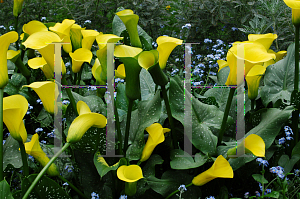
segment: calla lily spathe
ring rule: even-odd
[[[91,112],[88,106],[85,102],[81,101],[80,100],[77,104],[77,109],[79,116],[75,118],[73,122],[71,124],[68,131],[67,142],[71,143],[75,143],[79,141],[87,130],[91,127],[103,128],[106,126],[107,122],[106,118],[102,114],[96,113]]]
[[[238,42],[233,43],[233,45],[229,50],[227,54],[227,62],[229,66],[230,70],[230,71],[229,75],[225,84],[228,85],[240,85],[244,79],[245,78],[240,78],[240,74],[238,77],[238,82],[237,79],[237,59],[243,59],[245,62],[245,75],[247,75],[251,68],[255,65],[261,64],[277,57],[272,53],[268,53],[264,46],[261,44],[255,41],[245,41],[243,42]],[[244,44],[244,58],[238,56],[237,53],[237,45],[239,44]]]
[[[120,11],[117,13],[116,14],[122,21],[126,27],[127,30],[130,38],[131,46],[136,47],[142,48],[142,46],[138,33],[137,26],[139,18],[139,16],[135,14],[134,13],[133,11],[129,9],[125,9],[125,10]]]
[[[12,31],[0,36],[0,89],[2,89],[7,85],[8,81],[8,77],[7,60],[7,51],[10,44],[11,43],[16,42],[18,39],[18,33],[14,31]]]
[[[16,17],[20,16],[19,15],[22,11],[22,7],[24,0],[14,0],[13,11],[13,15]]]
[[[77,49],[74,53],[70,52],[69,54],[72,59],[72,70],[74,73],[78,73],[80,70],[83,63],[86,62],[90,63],[93,55],[91,51],[84,48],[79,48],[81,49]]]
[[[66,19],[61,22],[63,23],[56,23],[54,27],[51,27],[48,29],[54,32],[61,38],[62,42],[69,43],[67,44],[63,44],[63,48],[66,53],[72,52],[72,47],[70,37],[70,30],[72,26],[75,22],[75,20]]]
[[[82,43],[82,48],[87,48],[85,49],[91,50],[92,45],[94,42],[96,38],[99,34],[100,33],[95,30],[81,30],[82,38],[83,36]]]
[[[25,143],[27,139],[27,132],[25,128],[25,126],[23,122],[23,118],[25,115],[28,109],[28,102],[25,97],[21,96],[23,95],[15,95],[9,96],[3,98],[3,121],[8,129],[12,137],[17,141]]]
[[[182,44],[183,40],[178,39],[176,38],[165,36],[159,36],[156,41],[158,45],[157,49],[159,53],[159,64],[161,69],[164,69],[166,66],[167,61],[171,53],[175,47]]]
[[[56,34],[52,32],[48,31],[42,31],[40,32],[36,32],[30,35],[23,44],[26,48],[29,48],[34,49],[39,51],[42,56],[46,61],[50,67],[52,71],[52,72],[54,76],[54,45],[50,43],[55,42],[62,42],[62,39]],[[62,71],[66,70],[62,68]],[[64,65],[61,66],[64,67]]]
[[[265,34],[249,34],[248,37],[248,41],[254,41],[258,42],[264,46],[267,51],[268,51],[274,40],[278,38],[277,34],[269,33]]]
[[[28,64],[30,68],[35,69],[40,69],[42,70],[44,74],[47,79],[54,79],[54,74],[51,68],[47,63],[43,57],[35,57],[35,58],[28,60]],[[62,71],[62,75],[65,75],[66,73],[66,69],[63,60],[61,60]]]
[[[50,160],[49,159],[46,154],[42,149],[39,142],[39,138],[38,134],[34,134],[32,137],[31,141],[24,144],[26,153],[32,156],[44,167],[45,167]],[[59,172],[57,167],[53,162],[48,169],[47,172],[50,176],[58,176],[59,174]]]
[[[96,35],[96,40],[98,44],[99,48],[99,50],[97,50],[96,54],[100,62],[102,70],[100,77],[103,82],[106,82],[107,78],[107,44],[110,43],[115,43],[123,39],[123,37],[119,37],[115,35],[111,34],[104,34],[100,33],[97,37]],[[111,53],[113,52],[108,52]]]
[[[295,25],[299,26],[300,24],[300,1],[298,0],[284,0],[285,4],[289,7],[292,8],[292,23]]]
[[[20,50],[16,51],[12,50],[8,50],[7,53],[7,59],[14,63],[17,68],[20,69],[21,73],[26,77],[30,77],[30,72],[27,68],[22,61],[20,57],[21,52]]]
[[[159,58],[158,51],[156,50],[151,50],[149,51],[144,51],[141,53],[139,55],[138,59],[139,65],[145,69],[150,73],[155,84],[162,86],[164,86],[168,83],[168,79],[166,75],[163,72],[159,65]]]
[[[256,156],[259,157],[265,157],[265,144],[262,138],[259,136],[255,134],[250,134],[250,135],[246,137],[244,141],[243,141],[236,147],[232,148],[227,151],[227,155],[236,155],[237,150],[243,150],[242,148],[244,144],[245,149],[245,153],[251,153]]]
[[[33,89],[37,94],[40,98],[43,103],[45,110],[51,114],[57,113],[58,108],[57,107],[55,104],[55,100],[56,100],[59,94],[58,91],[58,87],[54,82],[50,81],[43,81],[41,82],[34,82],[29,85],[24,85],[25,87],[29,87]],[[56,91],[58,92],[55,92]]]
[[[80,31],[85,30],[85,26],[83,29],[80,25],[76,24],[73,24],[70,30],[70,38],[72,45],[73,51],[78,50],[76,49],[82,48],[82,32]]]
[[[119,78],[124,79],[126,78],[125,68],[124,64],[120,64],[117,68],[117,70],[115,70],[115,78]]]
[[[28,34],[29,35],[30,35],[36,32],[47,31],[48,31],[48,29],[43,23],[39,21],[34,20],[29,22],[28,23],[23,25],[23,32]]]
[[[134,100],[139,99],[141,95],[140,88],[140,81],[139,76],[141,69],[141,67],[138,62],[137,58],[138,56],[143,50],[140,48],[133,47],[125,45],[120,45],[115,47],[114,55],[119,58],[124,64],[125,68],[126,80],[126,84],[125,91],[128,98]]]
[[[166,128],[164,128],[158,123],[154,123],[145,129],[149,134],[148,139],[142,153],[140,161],[143,162],[147,160],[151,155],[154,149],[158,144],[162,143],[165,139],[164,133],[170,132],[170,129]]]
[[[263,66],[259,65],[254,65],[246,76],[245,78],[248,86],[248,98],[251,100],[257,99],[256,98],[258,94],[258,89],[260,81],[260,80],[264,74],[266,70],[267,69]]]
[[[233,170],[228,161],[221,155],[219,155],[212,166],[212,167],[195,177],[194,178],[192,181],[193,184],[197,186],[201,186],[216,178],[233,178]]]

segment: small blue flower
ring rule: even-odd
[[[176,58],[175,61],[176,62],[180,61],[180,59],[178,58]]]
[[[10,31],[11,30],[14,30],[14,27],[13,26],[9,26]]]
[[[34,161],[34,157],[30,155],[28,155],[28,159]]]
[[[70,101],[68,100],[64,100],[63,99],[62,104],[66,105],[70,104]]]
[[[42,16],[41,21],[46,20],[46,17],[43,17]]]
[[[195,56],[197,57],[196,58],[199,60],[199,59],[203,56],[199,54]]]
[[[89,88],[91,91],[96,90],[97,90],[97,87],[95,86],[90,86]]]
[[[234,31],[239,29],[238,28],[232,27],[233,32]]]
[[[215,199],[215,197],[214,196],[211,196],[207,197],[207,199]]]
[[[90,20],[86,20],[84,23],[84,24],[88,23],[92,23],[91,22]]]
[[[46,144],[46,141],[44,140],[39,141],[44,144]]]
[[[38,128],[34,131],[37,133],[41,131],[42,133],[43,129],[44,128]]]
[[[286,137],[286,140],[292,140],[294,138],[290,137]]]
[[[26,113],[27,115],[31,113],[31,111],[27,111]]]
[[[99,199],[99,195],[94,192],[91,193],[92,198],[90,199]]]
[[[188,29],[192,26],[190,25],[192,24],[189,23],[185,24],[183,27],[182,25],[182,29],[187,28]]]
[[[155,47],[157,47],[157,43],[156,42],[152,42],[152,45]]]
[[[261,194],[257,191],[255,191],[256,196],[259,197],[260,195]]]
[[[208,39],[204,39],[204,43],[212,43],[212,40]]]
[[[68,63],[65,63],[65,67],[66,67],[70,66],[70,62],[66,62]]]
[[[5,26],[1,25],[0,28],[4,28],[2,29],[6,30]]]
[[[66,74],[69,75],[70,73],[70,71],[67,71]]]
[[[266,192],[265,195],[271,193],[272,192],[271,189],[266,189],[265,192]]]
[[[42,104],[42,103],[41,99],[39,99],[35,101],[38,102],[36,103]]]
[[[68,173],[73,172],[74,167],[71,165],[66,165],[65,170],[69,171],[68,172]]]
[[[180,185],[178,189],[182,194],[184,191],[187,191],[187,187],[186,189],[185,185]]]
[[[127,199],[127,195],[121,195],[119,199]]]
[[[63,185],[64,186],[68,186],[69,185],[66,181]]]
[[[299,169],[294,169],[294,172],[295,176],[299,176]]]
[[[283,137],[279,139],[279,143],[280,145],[284,143],[285,142],[285,138]]]
[[[161,28],[164,28],[164,25],[160,25]]]
[[[244,198],[248,198],[249,196],[249,192],[247,192],[244,194]]]
[[[3,146],[5,144],[6,140],[3,140]]]

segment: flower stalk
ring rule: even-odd
[[[28,198],[29,195],[33,189],[40,179],[51,165],[63,151],[65,151],[70,145],[71,144],[67,142],[57,153],[53,156],[47,164],[40,172],[31,185],[24,195],[22,199],[24,199]]]
[[[230,88],[230,92],[228,98],[225,110],[223,119],[220,132],[218,138],[218,145],[220,145],[222,141],[223,135],[225,131],[226,122],[228,117],[229,112],[231,105],[231,101],[232,103],[233,96],[235,92],[236,88]]]
[[[18,141],[20,148],[22,160],[23,165],[23,169],[25,177],[29,176],[29,169],[28,165],[27,156],[25,149],[24,144],[23,142]]]
[[[175,135],[175,129],[173,120],[171,111],[170,106],[168,99],[167,93],[165,87],[166,86],[161,86],[163,98],[164,100],[167,112],[169,123],[171,127],[171,135],[174,149],[178,149],[178,144],[177,139]]]
[[[124,145],[124,153],[125,155],[128,147],[129,132],[130,128],[131,116],[132,109],[134,100],[130,98],[128,98],[129,102],[128,107],[127,117],[126,124],[125,136]]]
[[[77,188],[70,182],[62,176],[60,175],[57,177],[59,178],[63,181],[67,183],[68,183],[69,186],[75,191],[83,198],[87,199],[87,197]]]
[[[66,91],[68,96],[70,100],[70,103],[73,109],[73,110],[77,115],[78,117],[78,114],[75,101],[72,93],[71,92],[70,88],[66,88]],[[68,85],[67,81],[66,81],[65,77],[62,77],[62,81],[61,79],[63,85]]]
[[[3,99],[4,88],[1,88],[0,91],[0,141],[2,144],[0,144],[0,180],[1,182],[4,178],[3,173]]]
[[[119,154],[121,155],[123,153],[122,150],[122,136],[121,132],[120,127],[119,117],[116,105],[116,101],[114,98],[114,102],[115,106],[114,104],[115,119],[117,131],[118,141],[118,146]]]
[[[300,24],[295,25],[294,23],[295,29],[295,69],[294,86],[294,92],[298,92],[299,90],[299,30]],[[299,119],[299,109],[297,108],[292,114],[292,129],[294,133],[295,131],[295,141],[291,147],[293,148],[296,143],[298,143],[299,139],[298,125]]]

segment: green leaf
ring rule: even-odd
[[[53,180],[45,176],[43,176],[36,185],[33,189],[28,198],[50,199],[48,198],[65,199],[71,199],[71,197],[66,193],[62,187]],[[33,174],[23,179],[22,184],[22,194],[24,195],[34,180],[37,176],[37,174]]]
[[[172,150],[170,156],[171,160],[170,164],[172,169],[185,169],[196,168],[201,166],[206,162],[208,158],[207,156],[200,153],[195,154],[195,158],[193,158],[186,152],[179,149]],[[184,157],[175,157],[177,156],[186,156]]]
[[[292,154],[292,156],[296,154],[300,155],[300,140],[293,149],[292,152],[291,156]]]
[[[140,78],[141,96],[142,100],[148,100],[152,98],[150,97],[153,97],[155,93],[155,83],[154,83],[152,78],[150,74],[147,70],[143,69],[142,69],[140,73]]]
[[[26,79],[22,74],[18,73],[14,73],[9,80],[8,84],[5,86],[4,91],[6,93],[9,95],[11,95],[18,94],[23,85],[27,84],[26,83]]]
[[[252,176],[254,179],[255,180],[258,182],[266,184],[267,183],[269,182],[264,178],[265,177],[259,174],[253,174]]]
[[[272,191],[272,192],[266,195],[263,196],[266,197],[270,197],[275,198],[279,198],[280,195],[278,191]]]
[[[37,120],[39,120],[41,124],[41,127],[46,127],[50,125],[53,121],[53,115],[52,117],[50,113],[48,113],[44,108],[42,109],[41,110],[37,118]]]
[[[225,85],[226,82],[229,74],[230,70],[229,66],[227,66],[223,68],[217,73],[217,77],[218,81],[217,81],[219,86],[224,85]]]
[[[267,67],[264,78],[264,85],[260,93],[261,95],[262,101],[265,107],[267,106],[269,102],[275,103],[279,99],[280,99],[287,104],[290,104],[291,94],[294,89],[294,82],[295,60],[295,56],[294,58],[295,50],[295,46],[293,42],[288,48],[287,52],[287,56],[283,59],[272,65]]]
[[[190,176],[187,172],[181,171],[176,171],[171,170],[164,172],[161,178],[162,179],[159,179],[153,176],[150,176],[147,180],[147,184],[156,192],[160,194],[165,197],[172,193],[173,191],[177,190],[180,185],[184,184],[186,185],[191,183],[194,176]],[[201,189],[196,186],[192,186],[187,188],[187,191],[183,193],[182,197],[185,198],[194,199],[198,199],[201,195]]]
[[[289,156],[287,155],[282,155],[278,161],[278,165],[284,168],[286,164],[287,164],[289,160]]]
[[[126,157],[130,160],[139,160],[144,146],[144,129],[148,127],[159,120],[161,113],[161,103],[160,92],[157,92],[154,97],[150,100],[144,101],[140,101],[138,105],[138,109],[132,112],[130,128],[130,136],[129,136],[131,143],[126,153]],[[123,121],[124,123],[127,121]]]
[[[0,184],[0,198],[3,199],[14,199],[10,190],[10,187],[6,180],[5,179],[1,181]]]
[[[116,170],[120,165],[121,160],[123,164],[122,165],[126,164],[126,159],[125,161],[122,157],[117,163],[113,164],[115,165],[109,166],[107,163],[100,153],[101,152],[96,152],[94,156],[94,163],[100,176],[102,177],[108,173],[108,172],[112,170]]]
[[[4,171],[8,164],[10,164],[15,168],[21,168],[23,165],[20,151],[19,150],[19,143],[13,138],[12,138],[10,134],[8,138],[7,138],[5,143],[3,147],[3,170],[4,168]]]
[[[157,154],[152,154],[148,160],[147,160],[146,164],[143,168],[143,175],[145,178],[149,178],[151,176],[155,176],[155,165],[160,164],[162,164],[164,160]]]
[[[286,174],[290,172],[293,168],[295,164],[299,161],[300,157],[300,155],[298,154],[294,154],[296,155],[293,155],[291,159],[285,164],[284,169],[284,174]]]
[[[209,105],[205,104],[194,98],[192,101],[192,122],[193,120],[192,127],[192,140],[190,140],[196,148],[205,153],[212,153],[212,154],[216,152],[217,140],[217,136],[212,133],[212,128],[220,129],[224,113],[217,108],[217,107],[213,105]],[[184,106],[184,94],[188,92],[185,92],[183,87],[183,83],[179,77],[175,76],[170,78],[170,82],[169,95],[171,111],[174,118],[178,120],[184,125],[184,113],[185,115]],[[233,119],[229,116],[227,121],[229,124],[233,124]],[[188,103],[190,101],[185,101]]]
[[[118,35],[116,36],[120,36],[123,31],[127,29],[126,28],[124,24],[120,18],[116,15],[115,16],[112,23],[113,34]],[[150,44],[152,44],[153,40],[139,25],[137,25],[138,35],[144,37],[145,40]],[[118,12],[124,10],[124,8],[120,8],[116,11]]]

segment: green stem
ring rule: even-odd
[[[255,104],[255,100],[251,100],[251,110],[254,110]]]
[[[178,188],[177,190],[173,192],[164,199],[166,199],[170,198],[170,197],[179,192]],[[194,184],[191,183],[185,186],[186,188]]]
[[[129,98],[128,110],[127,115],[126,128],[125,133],[124,148],[124,153],[126,156],[127,147],[128,149],[128,144],[129,132],[130,128],[131,114],[134,100]]]
[[[57,177],[59,178],[63,181],[67,183],[68,183],[68,185],[82,197],[86,199],[88,198],[77,188],[69,181],[62,176],[60,175]]]
[[[68,96],[70,100],[70,103],[74,111],[77,115],[78,116],[76,105],[73,95],[71,92],[70,88],[65,88]],[[61,79],[63,85],[68,85],[67,81],[66,80],[64,76],[62,79],[62,81]]]
[[[23,169],[25,177],[29,176],[29,169],[27,159],[27,155],[25,151],[24,143],[19,141],[19,143],[21,154],[23,165]]]
[[[4,88],[1,88],[0,91],[0,141],[2,144],[0,144],[0,180],[1,182],[4,178],[3,173],[3,101]]]
[[[18,17],[19,16],[15,17],[15,22],[14,27],[16,32],[18,32]],[[19,50],[19,44],[18,46],[19,41],[19,37],[18,39],[15,43],[16,45],[16,49]]]
[[[172,115],[169,102],[168,99],[167,93],[165,87],[166,86],[161,86],[163,98],[164,100],[167,112],[169,123],[171,127],[171,135],[173,143],[173,145],[174,149],[178,149],[178,144],[177,139],[175,133],[175,129]]]
[[[236,88],[230,88],[230,92],[228,98],[225,110],[223,119],[220,132],[218,138],[218,145],[220,145],[222,141],[223,135],[225,131],[225,128],[229,112],[230,108],[234,93],[235,93]]]
[[[298,92],[299,90],[299,25],[295,25],[295,31],[296,29],[295,36],[295,70],[294,87],[294,91]],[[299,119],[299,107],[296,107],[296,109],[292,114],[292,129],[295,135],[295,141],[293,142],[293,146],[290,146],[293,148],[298,141],[299,139],[298,125]]]
[[[40,172],[28,189],[22,199],[26,199],[29,195],[33,189],[40,179],[44,174],[50,166],[62,152],[66,150],[70,145],[70,143],[66,143],[50,160],[47,164]]]
[[[122,152],[122,136],[120,128],[120,125],[118,113],[116,104],[116,100],[114,100],[114,107],[116,127],[117,128],[118,144],[119,153],[121,156]]]

